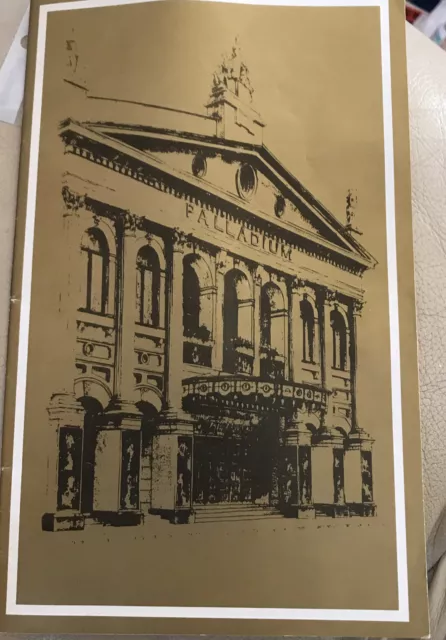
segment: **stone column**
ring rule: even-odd
[[[118,275],[116,293],[116,350],[115,361],[114,394],[122,403],[128,405],[134,403],[135,385],[134,375],[135,355],[134,351],[135,331],[136,285],[136,217],[124,212],[116,223],[118,234]]]
[[[160,328],[166,328],[166,276],[165,271],[160,271],[160,289],[159,312],[159,324]]]
[[[168,277],[167,318],[167,346],[166,361],[167,365],[166,380],[166,416],[174,417],[182,414],[182,385],[183,361],[183,259],[187,241],[186,235],[180,231],[174,231],[170,267],[170,272]]]
[[[373,516],[376,512],[376,507],[373,497],[373,476],[372,449],[374,441],[372,437],[363,430],[359,428],[349,434],[345,456],[345,498],[351,513],[364,516]]]
[[[153,438],[152,461],[152,512],[157,513],[175,523],[188,523],[192,511],[193,441],[194,422],[191,416],[184,412],[182,408],[183,352],[183,301],[182,297],[183,279],[183,256],[188,240],[185,234],[177,229],[173,231],[168,278],[166,378],[166,407],[162,414],[157,435]]]
[[[357,363],[357,319],[361,314],[363,303],[353,299],[349,312],[349,348],[350,370],[351,407],[351,418],[352,430],[354,430],[358,427],[357,412],[356,383]]]
[[[77,334],[77,312],[82,303],[81,297],[83,273],[81,267],[81,242],[83,227],[79,211],[84,207],[85,197],[74,193],[65,185],[62,192],[60,223],[60,241],[63,247],[63,259],[58,263],[59,281],[58,302],[58,320],[59,332],[54,337],[57,348],[57,368],[58,386],[51,397],[48,409],[49,416],[48,447],[47,511],[42,518],[42,526],[44,530],[78,529],[84,527],[84,520],[80,512],[81,465],[84,411],[74,392],[75,367]]]
[[[318,303],[320,311],[320,336],[321,374],[323,387],[327,390],[327,410],[323,420],[323,427],[317,438],[313,452],[313,492],[314,502],[319,505],[320,510],[331,516],[345,515],[346,511],[344,487],[345,483],[344,474],[344,444],[342,434],[335,429],[336,425],[334,400],[335,390],[335,381],[333,375],[333,334],[330,317],[336,298],[336,294],[326,289],[324,297],[320,296]]]
[[[139,465],[142,415],[136,406],[134,369],[135,363],[135,348],[136,270],[136,233],[137,217],[127,212],[122,212],[116,221],[117,239],[117,277],[115,301],[116,333],[114,389],[113,399],[101,420],[101,428],[97,431],[94,458],[93,508],[108,514],[103,517],[113,524],[137,524],[142,518],[138,500],[126,501],[125,497],[139,477]],[[124,444],[129,438],[132,439],[132,469],[128,469],[127,456]]]
[[[284,509],[286,515],[299,518],[315,518],[315,510],[313,502],[312,475],[312,434],[304,424],[297,409],[288,425],[285,435],[285,445],[284,452],[286,469],[283,469],[285,480],[285,485],[283,489],[286,498]]]
[[[285,357],[284,370],[284,376],[285,380],[291,380],[291,369],[292,369],[289,356],[290,352],[290,331],[288,318],[289,316],[289,309],[284,311],[282,321],[283,319],[284,335],[284,340],[283,338],[284,346],[284,351],[283,356]]]
[[[302,297],[300,282],[296,277],[291,283],[290,292],[290,314],[289,347],[290,377],[293,382],[302,382],[303,339],[303,331],[301,315],[300,304]]]
[[[342,434],[333,429],[324,428],[323,432],[318,435],[312,453],[312,465],[313,497],[316,508],[326,515],[335,517],[348,514],[348,510],[345,504],[344,482],[344,440]]]
[[[326,291],[324,300],[320,302],[321,310],[321,318],[323,326],[320,329],[321,353],[321,370],[322,384],[330,393],[328,394],[327,411],[325,418],[325,426],[329,428],[333,427],[334,410],[333,399],[333,389],[334,385],[333,372],[333,331],[331,325],[331,319],[330,315],[334,308],[335,294],[330,291]]]
[[[214,332],[214,337],[213,357],[212,364],[214,369],[221,371],[223,367],[223,357],[224,313],[223,309],[224,303],[225,275],[225,270],[227,254],[226,251],[220,251],[216,259],[216,293],[215,297]]]
[[[109,281],[107,301],[107,308],[106,310],[108,314],[113,315],[115,314],[116,296],[116,255],[110,253],[109,258]]]
[[[260,360],[261,326],[261,301],[262,279],[260,275],[255,273],[253,279],[254,293],[253,316],[253,341],[254,351],[253,374],[254,377],[260,377]]]
[[[352,300],[349,310],[349,347],[350,369],[351,403],[351,420],[352,428],[348,438],[347,448],[345,452],[345,498],[351,512],[361,515],[375,515],[376,507],[373,498],[373,479],[372,456],[373,438],[360,427],[357,408],[357,352],[358,343],[357,318],[360,317],[363,305],[362,301]]]

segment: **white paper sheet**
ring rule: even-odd
[[[0,69],[0,121],[11,124],[15,123],[23,101],[26,69],[26,59],[27,55],[26,44],[29,22],[29,7],[23,17],[16,33],[12,44]]]

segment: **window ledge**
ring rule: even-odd
[[[320,368],[320,364],[315,362],[305,361],[307,360],[302,360],[302,367],[308,369],[314,370],[318,370]]]
[[[332,366],[331,370],[333,378],[334,377],[338,377],[342,379],[350,379],[351,374],[350,370],[346,370],[334,368]]]
[[[165,338],[165,329],[163,328],[145,325],[139,323],[135,323],[135,332],[140,335],[153,337],[160,338]]]
[[[203,341],[197,338],[191,336],[187,336],[183,335],[183,341],[198,345],[202,345],[204,346],[211,347],[214,345],[214,341],[212,340],[207,341]]]
[[[78,320],[82,322],[91,323],[109,328],[114,328],[115,323],[114,316],[86,310],[84,309],[78,309]]]

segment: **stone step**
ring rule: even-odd
[[[197,512],[201,511],[205,511],[209,512],[214,510],[219,512],[228,511],[251,510],[255,511],[262,510],[268,510],[275,509],[275,507],[268,505],[259,504],[251,503],[228,503],[216,503],[201,505],[193,504],[193,509]]]
[[[226,522],[245,521],[280,518],[284,517],[278,510],[273,507],[249,504],[245,505],[241,504],[239,505],[222,505],[202,506],[194,508],[194,523]]]

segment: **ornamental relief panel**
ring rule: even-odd
[[[86,358],[86,359],[110,361],[113,355],[114,349],[113,345],[102,344],[94,341],[77,339],[77,357],[81,359]]]

